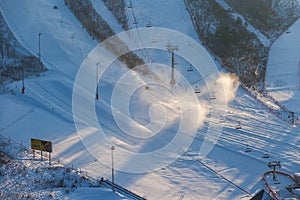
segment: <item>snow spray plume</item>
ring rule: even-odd
[[[218,92],[216,94],[216,99],[224,98],[224,102],[226,105],[228,104],[235,98],[237,89],[238,89],[239,83],[238,78],[233,74],[225,73],[227,74],[223,73],[217,78],[215,87]]]
[[[117,34],[106,40],[94,48],[81,64],[76,77],[73,89],[73,103],[72,108],[75,125],[82,142],[88,151],[101,162],[109,167],[111,162],[112,145],[114,147],[115,169],[122,171],[134,173],[142,173],[156,170],[171,164],[185,152],[193,142],[199,128],[203,123],[208,112],[215,120],[220,117],[220,109],[225,109],[225,105],[234,97],[236,84],[231,83],[228,75],[219,75],[219,71],[207,52],[201,45],[191,38],[179,32],[164,28],[150,27],[131,30]],[[210,102],[211,108],[206,110],[207,106],[194,91],[193,86],[180,72],[172,71],[176,81],[170,82],[170,76],[165,77],[158,73],[154,66],[148,64],[149,70],[153,69],[152,74],[156,74],[156,78],[148,78],[138,73],[145,70],[145,66],[137,66],[135,70],[122,71],[119,67],[115,69],[114,73],[121,73],[113,85],[104,77],[105,73],[119,57],[129,52],[141,52],[146,49],[155,49],[178,55],[192,65],[203,78],[209,92],[213,91],[218,87],[222,88],[215,94],[220,100]],[[199,154],[204,157],[214,146],[223,128],[210,123]],[[111,102],[101,99],[97,105],[105,121],[99,121],[95,109],[95,92],[100,79],[109,88],[101,88],[105,91],[113,86]],[[170,75],[171,68],[157,64],[157,66],[163,69]],[[114,76],[111,76],[110,81],[114,80]],[[166,82],[158,82],[159,79]],[[216,79],[216,87],[213,83]],[[171,40],[175,44],[170,44]]]
[[[219,124],[220,119],[225,119],[226,113],[225,111],[228,104],[235,98],[239,83],[238,78],[234,74],[222,73],[217,77],[214,80],[208,83],[214,91],[209,91],[209,93],[213,93],[215,100],[211,100],[215,102],[213,105],[214,107],[214,113],[211,112],[211,118],[210,120],[216,122],[209,126],[210,134],[206,134],[205,138],[199,152],[199,157],[202,158],[206,156],[212,149],[217,142],[220,135],[223,127]]]

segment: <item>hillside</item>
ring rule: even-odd
[[[39,62],[38,57],[38,53],[33,55],[28,52],[24,48],[16,39],[3,18],[0,12],[0,41],[1,45],[0,50],[1,59],[0,68],[0,93],[5,92],[7,84],[13,81],[17,81],[22,79],[22,77],[29,78],[27,77],[38,76],[41,72],[47,71],[43,64]],[[38,39],[37,41],[37,47],[38,45]]]
[[[0,199],[77,199],[81,199],[84,193],[80,190],[90,191],[89,193],[90,197],[99,197],[107,199],[125,199],[113,193],[112,193],[110,189],[103,185],[100,180],[93,180],[83,174],[84,173],[63,165],[56,163],[49,164],[47,155],[45,155],[42,162],[40,156],[36,153],[34,158],[31,150],[4,137],[0,137],[0,179],[1,183],[0,190]]]
[[[114,168],[114,182],[148,199],[249,199],[263,188],[270,193],[285,191],[284,195],[290,195],[285,188],[291,182],[285,182],[270,189],[262,178],[268,169],[268,163],[272,161],[281,161],[280,171],[290,175],[299,171],[300,161],[299,149],[299,125],[293,126],[277,117],[272,110],[277,110],[276,104],[268,102],[258,94],[240,86],[238,78],[222,67],[222,59],[211,50],[226,50],[225,43],[229,48],[228,52],[219,52],[223,55],[236,55],[240,57],[228,59],[227,62],[241,62],[240,67],[233,67],[232,71],[239,69],[241,77],[245,76],[245,83],[260,85],[258,80],[249,78],[262,54],[268,56],[268,39],[262,29],[249,22],[247,16],[234,10],[225,11],[230,1],[132,0],[97,1],[47,0],[1,0],[0,10],[7,25],[21,46],[33,55],[36,51],[37,33],[42,33],[42,60],[48,71],[40,76],[24,79],[27,87],[25,94],[20,91],[21,81],[13,81],[6,85],[8,92],[0,95],[0,134],[19,142],[30,148],[30,137],[53,141],[53,163],[60,164],[55,172],[47,163],[32,159],[32,154],[28,153],[18,159],[13,158],[16,148],[0,149],[8,156],[4,161],[0,173],[14,177],[0,176],[5,183],[1,188],[1,195],[31,196],[42,199],[51,196],[68,199],[93,198],[101,194],[104,198],[131,199],[131,196],[111,194],[110,184],[112,179],[112,164]],[[107,43],[99,44],[102,40],[127,27],[133,30],[119,35],[116,39],[126,51],[131,47],[138,47],[133,56],[137,56],[155,76],[151,76],[130,69],[126,59],[114,59],[120,49],[105,48]],[[87,173],[94,180],[109,179],[104,189],[78,187],[72,188],[75,180],[86,186],[90,185],[71,169]],[[207,37],[217,39],[220,44],[213,44],[199,33],[201,25],[206,25]],[[199,23],[192,17],[193,13],[207,17],[207,23]],[[18,185],[21,192],[17,194],[13,189],[12,183],[25,180]],[[245,46],[241,49],[231,47],[232,43]],[[119,16],[117,10],[113,5],[121,5]],[[99,92],[99,100],[95,98],[96,88]],[[214,30],[218,30],[218,38],[212,34]],[[242,68],[249,65],[246,59],[250,59],[249,70]],[[228,23],[221,28],[221,19]],[[26,190],[25,183],[30,183],[30,190]],[[173,58],[170,47],[174,47],[175,54]],[[170,67],[173,59],[174,77]],[[208,10],[196,10],[200,5]],[[114,60],[104,68],[102,64],[107,64],[110,60]],[[36,185],[37,179],[41,182],[46,184]],[[259,76],[263,78],[263,72],[259,71]],[[271,178],[265,177],[269,181],[274,185]],[[15,167],[8,167],[11,162]],[[101,71],[98,78],[97,69]],[[224,30],[232,30],[233,34]],[[50,181],[54,186],[47,185]],[[261,70],[266,68],[261,64]],[[244,48],[248,54],[244,55]]]
[[[264,41],[261,41],[255,33],[247,29],[250,25],[256,28],[268,38],[272,42],[300,17],[298,1],[294,0],[290,1],[277,0],[269,1],[233,1],[229,0],[225,1],[232,7],[225,7],[222,0],[214,1],[202,0],[200,1],[186,0],[186,4],[199,36],[211,53],[221,60],[223,66],[229,70],[237,74],[242,82],[249,87],[258,87],[260,83],[264,82],[266,73],[266,68],[268,56],[269,46],[265,46]],[[242,15],[234,17],[236,12]],[[242,16],[244,20],[240,17]]]

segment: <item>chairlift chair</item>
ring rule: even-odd
[[[280,184],[282,183],[278,180],[276,180],[275,179],[274,184]]]
[[[210,97],[210,100],[215,100],[216,98],[215,93],[213,92]]]
[[[147,22],[146,27],[152,27],[151,23],[150,22],[149,20],[148,23]]]
[[[245,152],[252,152],[252,150],[249,146],[248,144],[245,150]]]
[[[131,1],[130,4],[129,3],[128,8],[133,8]]]
[[[270,157],[268,151],[265,151],[263,155],[263,158],[269,158]]]
[[[191,66],[187,68],[187,72],[192,72],[193,70],[193,68]]]
[[[199,94],[200,92],[200,88],[199,90],[198,86],[196,86],[195,91],[196,94]]]
[[[221,118],[219,121],[219,123],[225,123],[226,119],[225,121],[225,118]]]
[[[241,124],[240,126],[240,121],[239,123],[236,127],[236,129],[242,129]]]
[[[138,21],[136,19],[134,19],[133,24],[136,24],[134,25],[138,24]]]

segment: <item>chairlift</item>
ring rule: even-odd
[[[133,8],[131,1],[130,4],[129,3],[128,8]]]
[[[274,179],[274,184],[281,184],[281,183],[277,178],[275,181]]]
[[[221,118],[219,121],[219,123],[225,123],[226,122],[225,118]]]
[[[268,151],[265,151],[263,155],[263,158],[269,158],[270,157]]]
[[[236,129],[242,129],[241,124],[240,126],[240,121],[239,123],[236,127]]]
[[[136,19],[134,19],[133,24],[136,24],[134,25],[138,24],[138,21]]]
[[[196,86],[195,91],[196,94],[199,94],[200,92],[200,88],[199,90],[198,86]]]
[[[233,114],[233,111],[229,110],[228,111],[229,114]]]
[[[192,72],[193,70],[192,66],[191,66],[187,68],[187,72]]]
[[[148,23],[147,22],[146,27],[152,27],[151,22],[149,20]]]
[[[213,92],[210,97],[210,100],[215,100],[216,98],[215,93]]]
[[[252,150],[249,146],[248,144],[245,150],[245,152],[252,152]]]

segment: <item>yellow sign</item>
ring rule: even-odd
[[[31,149],[39,150],[49,152],[51,153],[52,151],[52,142],[48,141],[38,140],[40,139],[35,139],[31,138]]]

